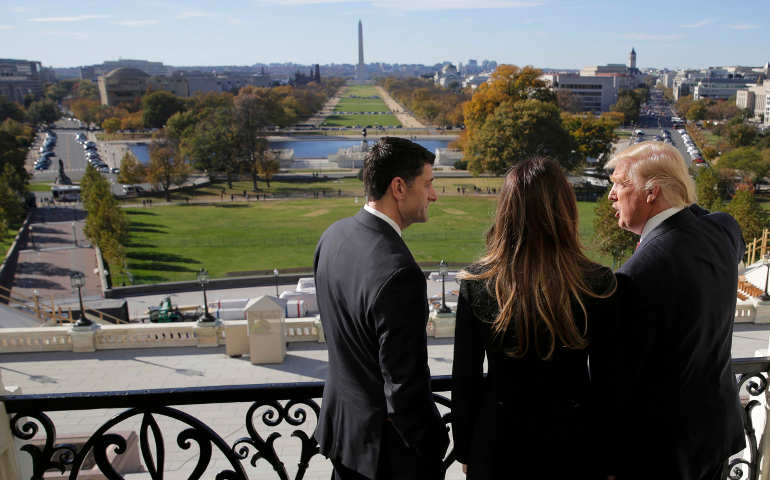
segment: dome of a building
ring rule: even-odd
[[[141,70],[136,68],[126,67],[121,67],[111,71],[105,75],[106,78],[117,79],[142,78],[146,78],[151,76]]]

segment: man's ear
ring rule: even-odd
[[[406,183],[403,178],[399,177],[394,177],[391,182],[389,188],[394,198],[398,200],[402,200],[405,198],[407,191],[407,187]]]
[[[646,203],[650,204],[654,203],[660,194],[660,186],[655,184],[652,188],[646,189]]]

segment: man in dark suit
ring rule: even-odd
[[[432,185],[434,155],[419,145],[404,139],[384,137],[374,145],[365,160],[364,181],[368,202],[355,216],[338,221],[325,231],[317,246],[314,264],[317,299],[329,354],[329,367],[318,424],[315,434],[323,454],[330,458],[334,466],[334,479],[430,479],[443,477],[442,461],[448,442],[448,434],[432,398],[427,360],[426,327],[428,312],[425,277],[401,237],[401,231],[413,223],[427,221],[429,203],[438,199]]]
[[[616,461],[617,479],[650,478],[706,480],[724,478],[723,469],[729,456],[741,450],[745,444],[740,403],[731,364],[732,329],[736,302],[737,268],[745,247],[738,223],[727,213],[709,213],[695,205],[695,188],[683,159],[675,148],[662,142],[642,142],[620,153],[607,166],[614,169],[610,197],[620,227],[640,235],[640,242],[634,254],[617,272],[625,318],[619,326],[618,335],[620,385],[619,389],[623,426]]]

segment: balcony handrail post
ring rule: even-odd
[[[9,415],[7,414],[4,402],[0,402],[0,478],[7,479],[13,479],[22,478],[18,462],[16,448],[16,443],[10,429],[11,424]],[[0,394],[16,394],[21,393],[18,391],[7,391],[0,375]]]

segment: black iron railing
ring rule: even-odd
[[[310,420],[317,421],[323,382],[247,385],[63,394],[22,395],[0,397],[11,417],[11,430],[14,436],[26,442],[21,449],[32,457],[32,479],[41,479],[46,471],[69,471],[68,478],[76,479],[87,461],[96,466],[107,479],[123,479],[111,460],[125,452],[128,447],[126,436],[118,432],[121,423],[129,421],[140,424],[138,431],[138,446],[144,467],[152,479],[163,478],[167,472],[164,430],[158,424],[158,418],[172,418],[186,427],[176,435],[175,442],[183,451],[197,448],[196,464],[188,478],[197,480],[209,469],[213,454],[218,451],[229,464],[211,478],[222,480],[255,478],[253,472],[247,470],[249,464],[254,468],[259,460],[267,461],[274,471],[274,478],[289,480],[289,473],[275,446],[275,441],[283,435],[275,430],[282,425],[284,433],[294,428],[289,435],[300,440],[301,447],[294,479],[303,478],[312,458],[320,453],[312,433],[300,428]],[[770,357],[760,358],[733,359],[733,367],[741,388],[749,397],[744,408],[744,420],[747,442],[746,458],[732,459],[725,477],[732,480],[759,478],[759,448],[762,432],[755,432],[752,412],[763,404],[758,399],[767,392]],[[175,406],[240,403],[250,403],[245,420],[246,435],[230,444],[203,422]],[[48,413],[54,412],[92,410],[98,409],[125,409],[107,421],[79,445],[58,443],[55,425]],[[443,419],[449,429],[451,421],[451,404],[448,398],[438,393],[434,393],[434,399],[443,412]],[[431,379],[434,392],[448,392],[451,387],[451,376],[438,376]],[[450,449],[444,461],[445,471],[454,461],[454,454]]]

